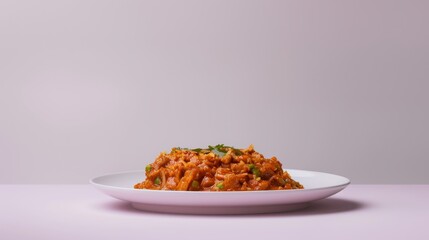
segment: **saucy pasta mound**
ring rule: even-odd
[[[246,149],[238,149],[220,144],[215,146],[210,146],[206,149],[172,148],[170,153],[161,153],[154,162],[146,166],[146,178],[143,182],[135,184],[134,188],[139,189],[165,190],[188,191],[240,191],[273,190],[303,189],[303,186],[298,182],[293,180],[286,170],[284,171],[281,164],[276,157],[266,158],[261,154],[255,151],[252,144]]]

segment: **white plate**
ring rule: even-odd
[[[118,199],[130,202],[132,206],[138,209],[148,211],[172,213],[199,214],[242,214],[267,213],[287,211],[299,209],[308,206],[311,202],[329,197],[345,188],[350,182],[350,180],[341,176],[319,172],[300,170],[286,169],[293,178],[301,183],[305,189],[293,190],[247,191],[223,192],[170,191],[160,190],[133,189],[134,184],[142,181],[145,177],[145,173],[143,170],[117,173],[94,178],[89,182],[104,193]]]

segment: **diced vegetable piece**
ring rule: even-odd
[[[194,189],[198,189],[200,184],[199,183],[198,181],[194,180],[193,180],[191,184],[191,187]]]
[[[252,172],[255,176],[256,178],[260,177],[260,171],[257,167],[253,167],[255,168],[252,168]]]
[[[161,180],[158,176],[154,181],[155,186],[156,185],[160,185],[161,181]]]

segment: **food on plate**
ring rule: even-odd
[[[166,190],[187,191],[241,191],[274,190],[303,189],[302,185],[291,178],[287,171],[283,170],[282,165],[276,157],[266,158],[261,154],[255,151],[252,145],[245,149],[239,149],[221,144],[214,146],[209,146],[205,149],[198,148],[194,149],[183,148],[177,147],[172,149],[170,153],[163,152],[156,158],[154,162],[146,166],[146,178],[143,182],[135,184],[134,188],[139,189]]]

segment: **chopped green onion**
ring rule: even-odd
[[[146,172],[150,172],[152,168],[152,166],[150,164],[146,166],[145,169]]]
[[[202,151],[204,149],[198,148],[194,148],[196,149],[189,149],[192,151],[198,152],[198,153]]]
[[[191,187],[195,189],[199,188],[199,182],[195,180],[193,180],[191,184]]]
[[[208,148],[203,149],[201,148],[196,148],[192,149],[186,148],[176,147],[172,149],[172,152],[178,150],[186,150],[193,151],[198,153],[202,153],[206,154],[211,152],[215,154],[216,156],[221,157],[225,156],[228,151],[228,149],[232,149],[233,152],[238,156],[242,155],[243,153],[240,149],[236,149],[236,148],[230,146],[226,146],[223,144],[218,144],[214,146],[209,145]]]
[[[240,156],[244,154],[240,151],[242,150],[236,149],[234,149],[234,153],[238,156]]]
[[[224,187],[223,182],[219,182],[216,186],[220,189],[223,189]]]
[[[253,169],[252,167],[252,172],[256,177],[260,177],[260,170],[258,168],[254,167]]]
[[[250,170],[253,170],[255,167],[255,165],[253,164],[249,164],[248,166]]]
[[[160,185],[161,181],[161,180],[158,176],[154,181],[155,186],[156,185]]]
[[[225,151],[221,148],[222,147],[218,145],[214,147],[210,146],[209,147],[209,148],[211,151],[212,152],[219,157],[222,157],[226,155],[226,151]]]

